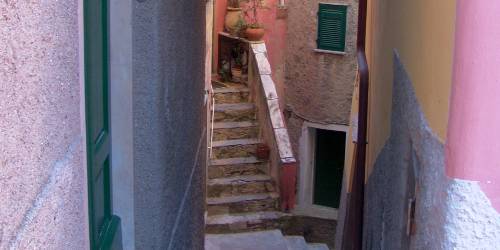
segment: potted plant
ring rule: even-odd
[[[263,35],[264,36],[265,32],[263,24],[259,22],[258,17],[258,9],[269,9],[265,4],[265,0],[246,0],[247,2],[246,7],[244,11],[245,16],[249,19],[246,28],[245,33],[248,40],[253,41],[258,41],[262,40]]]
[[[241,30],[241,26],[243,18],[242,13],[242,9],[240,5],[240,0],[228,0],[227,11],[226,10],[225,23],[225,29],[231,34],[236,35]]]
[[[237,46],[232,49],[231,54],[233,61],[231,65],[231,73],[233,82],[241,82],[242,78],[243,66],[243,56],[244,52],[242,47],[239,45]]]

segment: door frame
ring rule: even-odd
[[[110,216],[104,224],[102,233],[96,238],[93,231],[94,205],[93,197],[90,197],[94,194],[93,175],[94,175],[92,162],[93,156],[92,147],[90,141],[92,142],[91,133],[88,133],[90,118],[88,110],[90,109],[89,95],[90,95],[88,84],[87,69],[89,53],[87,49],[88,37],[92,32],[87,32],[88,8],[88,0],[82,0],[79,4],[79,11],[81,16],[79,25],[81,29],[80,48],[81,76],[82,96],[82,117],[83,137],[85,145],[84,150],[85,155],[84,160],[86,172],[86,183],[87,188],[85,194],[86,205],[87,225],[88,230],[87,234],[90,249],[121,249],[121,221],[119,217],[113,214],[112,181],[110,176],[109,180],[109,190],[105,189],[110,195],[109,200],[104,202],[109,202]],[[109,7],[109,0],[104,0],[108,3],[104,10],[107,12],[107,21],[106,28],[107,34],[105,38],[108,42],[108,46],[104,50],[105,55],[102,57],[107,61],[108,67],[104,70],[103,75],[108,77],[107,82],[108,88],[105,93],[108,97],[108,135],[110,138],[110,124],[111,120],[110,113],[109,93],[110,91],[109,87],[110,83],[109,75]],[[108,174],[112,176],[111,163],[109,162],[110,168]],[[109,154],[111,151],[111,146],[109,146]],[[109,144],[111,144],[111,140],[109,137]],[[112,160],[110,155],[108,161]]]
[[[307,121],[303,123],[302,130],[302,134],[299,141],[299,149],[300,165],[298,183],[298,190],[297,203],[295,208],[293,211],[294,214],[320,218],[337,220],[338,216],[338,209],[317,205],[313,203],[314,185],[315,156],[316,138],[316,129],[344,132],[346,133],[344,164],[344,169],[343,178],[346,178],[349,140],[349,126],[333,124],[323,124],[308,122]],[[340,190],[342,194],[344,190]]]

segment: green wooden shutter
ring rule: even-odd
[[[108,0],[84,0],[84,7],[85,73],[85,86],[87,149],[87,161],[90,240],[91,249],[121,249],[120,224],[120,219],[112,214],[111,172],[110,157],[109,109],[108,70]]]
[[[317,45],[318,49],[334,51],[341,52],[345,52],[346,27],[347,17],[347,6],[343,5],[324,4],[320,4],[318,14],[318,32]]]

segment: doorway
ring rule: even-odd
[[[300,154],[300,170],[297,206],[293,213],[300,215],[336,220],[341,201],[342,188],[342,184],[345,174],[347,151],[348,126],[330,124],[328,125],[305,122],[303,126],[301,139],[299,144]]]
[[[121,222],[119,217],[113,214],[112,189],[111,146],[109,96],[109,24],[108,1],[96,0],[84,0],[83,4],[84,12],[84,47],[85,101],[87,160],[87,171],[90,249],[121,249]]]
[[[340,199],[345,162],[346,136],[346,132],[332,130],[316,129],[315,134],[314,165],[313,204],[333,208],[338,209],[340,204]]]

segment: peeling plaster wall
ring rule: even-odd
[[[132,35],[133,78],[134,174],[135,245],[137,249],[203,249],[205,190],[205,159],[206,131],[202,128],[206,120],[203,106],[205,78],[204,72],[205,54],[205,0],[172,0],[150,1],[134,1],[132,9],[133,30]]]
[[[81,88],[79,78],[79,14],[78,1],[0,1],[0,249],[88,249],[86,205],[84,201],[86,193],[84,158],[83,160],[84,140],[81,134],[82,130],[81,109]]]
[[[315,0],[311,1],[289,0],[287,4],[288,12],[285,63],[285,101],[287,109],[291,110],[293,114],[287,123],[295,152],[298,152],[298,144],[304,120],[322,124],[334,124],[349,125],[352,97],[357,68],[356,55],[356,43],[358,4],[358,0]],[[348,9],[346,55],[337,55],[315,52],[317,35],[317,11],[320,3],[335,3],[348,4]]]
[[[500,217],[476,182],[465,181],[447,178],[445,174],[444,159],[444,147],[439,138],[429,126],[421,109],[409,77],[397,54],[394,57],[394,78],[391,127],[391,136],[376,159],[373,171],[368,180],[366,191],[364,241],[364,249],[496,249],[500,244]],[[411,237],[406,236],[408,199],[412,197],[414,190],[412,183],[417,184],[416,201],[416,234]]]

